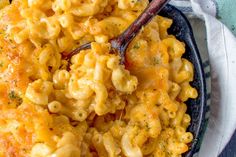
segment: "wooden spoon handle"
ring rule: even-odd
[[[152,0],[152,1],[144,11],[129,27],[118,37],[112,40],[111,39],[112,48],[116,49],[117,51],[121,53],[121,59],[124,59],[125,51],[127,47],[132,40],[147,23],[149,23],[149,22],[165,5],[165,4],[169,2],[171,0]]]

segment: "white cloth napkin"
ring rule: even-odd
[[[229,141],[236,127],[236,39],[234,35],[230,32],[228,28],[215,18],[216,12],[216,6],[213,0],[172,0],[171,3],[188,15],[189,18],[192,19],[197,17],[205,21],[207,41],[206,42],[208,49],[208,53],[210,62],[211,70],[211,101],[210,108],[209,123],[205,134],[203,140],[200,151],[193,156],[204,157],[217,157],[222,151],[226,145]],[[207,51],[201,51],[202,50],[201,46],[204,46],[204,36],[201,41],[197,41],[200,45],[198,44],[200,51],[201,55],[203,61],[207,60]],[[194,35],[199,37],[199,34],[204,34],[205,29],[193,26],[194,32],[198,32]],[[210,88],[209,83],[207,88]],[[195,24],[199,23],[195,21]]]
[[[204,8],[201,6],[207,6],[200,0],[192,0],[192,6],[194,11],[198,16],[202,16],[205,21],[206,25],[207,33],[207,40],[209,56],[211,67],[212,84],[211,111],[208,128],[205,135],[199,155],[201,157],[208,157],[210,156],[215,157],[220,154],[230,139],[236,127],[236,81],[236,39],[230,31],[211,14]]]

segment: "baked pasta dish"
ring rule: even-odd
[[[125,66],[119,64],[120,59],[118,55],[109,53],[111,47],[109,40],[118,36],[138,17],[148,4],[148,0],[13,0],[11,4],[6,0],[0,0],[0,7],[0,138],[0,157],[180,157],[190,148],[190,144],[193,139],[192,133],[186,131],[192,118],[186,113],[187,107],[184,101],[198,96],[196,88],[191,87],[190,83],[193,79],[194,71],[193,65],[181,56],[185,51],[185,45],[173,36],[168,34],[167,29],[172,25],[172,20],[161,16],[156,16],[139,34],[132,42],[127,49]],[[70,63],[62,57],[76,48],[91,41],[91,49],[83,50],[78,54],[73,56]]]

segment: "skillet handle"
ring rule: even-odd
[[[125,55],[125,51],[129,44],[132,40],[139,32],[142,28],[143,27],[150,22],[152,18],[156,16],[157,14],[170,0],[152,0],[142,14],[126,29],[121,35],[116,38],[111,40],[111,42],[112,48],[119,52],[121,57],[121,64],[124,63]]]

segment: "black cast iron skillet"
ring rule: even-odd
[[[174,7],[170,5],[167,5],[160,11],[159,15],[172,19],[173,23],[171,27],[168,32],[173,35],[179,40],[186,44],[186,53],[182,56],[190,61],[191,61],[194,66],[194,79],[191,83],[192,86],[196,88],[199,94],[198,99],[191,99],[186,102],[188,108],[187,112],[191,117],[192,121],[190,127],[187,129],[194,134],[194,138],[193,142],[189,145],[191,150],[184,154],[184,157],[192,157],[195,153],[199,151],[201,142],[202,140],[206,125],[206,121],[205,117],[206,109],[207,96],[206,91],[206,85],[204,73],[202,63],[200,56],[193,34],[190,24],[184,14]],[[149,21],[147,17],[139,18],[126,30],[119,36],[111,40],[111,47],[117,50],[119,55],[121,56],[121,64],[124,64],[125,60],[125,51],[128,45],[132,40],[135,36],[140,28],[140,26],[145,25]],[[78,53],[83,49],[87,49],[91,47],[91,42],[81,46],[74,50],[70,53],[62,57],[69,60],[74,55]],[[159,13],[159,7],[151,7],[148,14],[155,15],[155,10]],[[168,0],[160,0],[163,6]],[[157,6],[156,4],[151,6]],[[140,20],[144,18],[146,20]],[[160,2],[156,1],[153,3]]]
[[[205,114],[207,109],[206,108],[207,97],[205,77],[204,74],[202,63],[198,49],[196,44],[191,26],[184,14],[173,6],[169,5],[167,5],[160,11],[159,15],[173,19],[173,23],[170,29],[168,30],[169,34],[173,34],[178,40],[183,41],[186,45],[186,52],[183,56],[183,58],[185,58],[192,62],[194,66],[194,79],[192,83],[191,81],[191,85],[196,88],[199,94],[198,98],[196,99],[191,99],[186,102],[188,109],[188,114],[190,114],[191,118],[192,119],[191,124],[188,130],[194,134],[194,139],[190,146],[190,150],[183,156],[188,157],[192,157],[195,153],[199,151],[201,142],[206,128],[206,123]]]
[[[187,112],[191,117],[192,121],[190,127],[187,129],[194,134],[194,138],[193,142],[189,145],[191,149],[183,155],[186,157],[192,157],[195,153],[199,151],[201,142],[202,140],[206,125],[205,112],[206,114],[206,101],[207,103],[206,85],[204,73],[200,56],[197,46],[195,42],[191,26],[184,14],[174,7],[170,5],[167,5],[160,11],[159,15],[170,18],[174,21],[170,29],[168,30],[169,34],[175,35],[177,39],[184,42],[186,45],[186,53],[182,56],[190,61],[191,61],[194,66],[194,79],[191,83],[192,86],[196,88],[199,94],[198,99],[191,99],[186,102],[188,108]],[[119,55],[121,56],[121,64],[124,64],[125,60],[125,51],[128,45],[132,40],[135,36],[141,27],[140,26],[144,25],[151,19],[146,17],[142,18],[138,18],[132,25],[119,36],[111,40],[111,47],[117,50]],[[63,56],[61,56],[69,61],[72,56],[78,53],[83,49],[89,49],[91,46],[91,42],[81,46],[74,50],[70,53]],[[159,12],[157,5],[151,5],[157,7],[151,7],[148,14],[155,15],[155,11]],[[164,5],[168,1],[162,0],[159,1]],[[146,20],[140,20],[144,18]],[[153,3],[160,2],[156,1]]]

